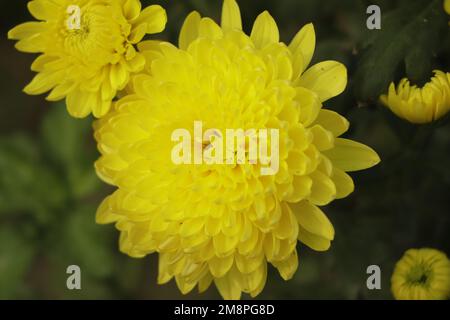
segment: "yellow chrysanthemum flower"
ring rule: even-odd
[[[341,93],[346,85],[346,69],[342,64],[332,61],[321,62],[307,69],[315,49],[315,33],[311,23],[303,27],[288,46],[280,42],[277,24],[267,11],[259,15],[249,37],[242,31],[239,7],[234,0],[224,0],[221,26],[195,12],[188,16],[182,28],[178,48],[168,43],[152,41],[142,43],[140,47],[148,62],[147,73],[133,77],[129,95],[121,99],[109,114],[95,123],[95,136],[102,156],[95,165],[101,179],[119,188],[104,200],[97,213],[97,223],[114,223],[121,232],[120,250],[134,257],[143,257],[150,253],[159,252],[159,284],[166,283],[174,277],[182,293],[187,293],[197,286],[201,292],[207,289],[213,280],[223,298],[239,299],[242,292],[257,296],[265,286],[268,263],[272,264],[286,280],[292,277],[298,266],[297,240],[318,251],[327,250],[334,237],[334,227],[319,207],[350,194],[354,188],[352,178],[345,172],[368,168],[380,162],[378,155],[366,145],[338,137],[348,130],[348,121],[335,112],[321,108],[323,102]],[[178,128],[191,129],[195,120],[203,121],[205,128],[241,128],[246,129],[275,128],[279,130],[279,169],[276,175],[261,175],[259,164],[174,164],[171,160],[171,133]]]
[[[32,53],[42,53],[32,64],[31,69],[39,73],[24,90],[27,94],[36,95],[51,91],[47,98],[50,102],[66,98],[68,111],[73,117],[82,118],[92,113],[98,118],[107,113],[116,94],[126,86],[131,74],[142,71],[145,63],[143,55],[136,51],[135,45],[147,34],[161,32],[164,28],[167,20],[165,10],[157,5],[150,6],[141,11],[141,4],[139,0],[33,0],[28,3],[28,9],[38,21],[22,23],[9,31],[8,38],[19,40],[15,46],[20,51]]]
[[[391,287],[394,297],[399,300],[443,300],[450,297],[450,262],[444,252],[433,249],[425,248],[423,249],[410,249],[406,251],[404,255],[397,263],[391,279]]]
[[[448,14],[450,15],[450,0],[444,0],[444,9],[447,13]]]
[[[394,112],[398,116],[411,122],[419,124],[428,123],[438,119],[445,115],[450,109],[450,73],[445,73],[438,70],[434,70],[435,76],[421,88],[410,84],[409,80],[405,78],[401,80],[397,87],[392,83],[390,84],[388,94],[380,96],[381,102]]]

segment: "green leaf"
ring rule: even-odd
[[[430,58],[431,55],[430,48],[426,48],[422,46],[417,46],[411,49],[411,50],[405,58],[405,63],[406,73],[408,78],[411,82],[422,86],[424,82],[427,82],[432,75],[432,62]]]
[[[83,151],[87,143],[91,139],[91,127],[92,119],[88,118],[84,119],[76,119],[69,116],[65,107],[64,103],[58,103],[53,105],[49,112],[43,120],[41,131],[43,141],[48,155],[60,165],[67,168],[73,165],[78,165],[79,161],[83,159]]]
[[[95,145],[91,125],[93,119],[76,119],[69,116],[63,103],[58,103],[53,106],[43,121],[41,132],[46,155],[53,163],[53,169],[60,169],[65,177],[66,182],[73,198],[78,200],[93,193],[101,187],[100,181],[96,176],[93,165],[96,155]]]
[[[29,268],[34,255],[34,249],[31,242],[24,239],[19,231],[7,226],[2,226],[0,229],[0,299],[9,299],[18,298],[20,292],[26,288],[24,278]]]
[[[432,74],[430,68],[432,59],[440,43],[442,32],[447,31],[447,20],[443,11],[441,0],[427,1],[414,1],[404,2],[398,9],[382,14],[382,30],[370,30],[365,33],[365,40],[361,42],[363,51],[355,77],[355,88],[357,97],[364,100],[377,99],[381,93],[385,92],[390,82],[396,80],[396,74],[402,67],[406,67],[406,75],[415,81],[422,80]],[[399,72],[402,78],[404,76],[403,72]]]
[[[40,156],[38,147],[34,141],[27,137],[22,135],[16,135],[4,139],[0,139],[0,214],[5,215],[10,215],[22,211],[30,213],[41,222],[46,222],[52,218],[51,210],[62,208],[66,200],[66,193],[57,174],[51,171],[43,162]]]
[[[66,213],[66,218],[60,226],[60,232],[55,232],[52,243],[55,243],[56,251],[59,260],[68,265],[75,264],[81,267],[84,273],[96,278],[104,278],[110,276],[113,272],[115,264],[114,261],[114,256],[117,251],[117,246],[111,233],[111,229],[95,224],[95,217],[96,207],[91,205],[86,205],[77,208]]]
[[[91,161],[88,166],[81,167],[71,167],[68,173],[68,180],[70,185],[71,193],[75,199],[81,199],[98,191],[104,186],[101,181],[97,176],[92,162]]]

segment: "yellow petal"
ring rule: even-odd
[[[296,88],[296,101],[298,101],[300,110],[300,122],[306,127],[315,121],[317,117],[322,106],[319,99],[318,95],[314,92],[310,90],[300,87]]]
[[[148,51],[156,51],[160,52],[160,44],[163,42],[159,40],[146,40],[141,42],[137,45],[139,52]]]
[[[253,27],[251,34],[251,38],[256,47],[261,49],[273,43],[279,43],[279,31],[276,23],[272,16],[266,11],[265,11],[259,15],[255,21]]]
[[[318,124],[332,133],[336,137],[340,136],[348,130],[349,126],[349,122],[344,117],[333,111],[324,109],[321,109],[315,121],[316,124]]]
[[[293,73],[293,69],[290,57],[287,55],[278,55],[275,61],[277,75],[277,79],[284,80],[291,80]]]
[[[168,271],[170,255],[168,254],[160,253],[158,259],[158,279],[157,281],[159,285],[164,284],[170,281],[173,277]]]
[[[136,54],[133,58],[126,62],[128,63],[126,64],[129,71],[135,73],[139,72],[143,70],[146,63],[146,60],[144,55],[142,54]]]
[[[331,149],[334,145],[334,137],[332,133],[320,125],[317,124],[313,126],[310,129],[313,135],[313,143],[319,151],[322,151]]]
[[[95,102],[95,94],[87,92],[84,92],[80,90],[75,90],[68,94],[66,101],[67,105],[67,109],[70,115],[76,118],[83,118],[89,115],[92,109],[92,107]]]
[[[273,234],[269,233],[267,233],[264,239],[263,246],[264,253],[268,261],[272,261],[273,260],[275,256],[277,256],[280,250],[280,240],[276,238]]]
[[[242,274],[240,278],[243,280],[238,279],[241,281],[241,289],[245,290],[251,294],[256,293],[258,294],[263,288],[266,281],[267,275],[267,264],[264,260],[258,267],[255,271],[249,274]]]
[[[243,256],[239,254],[235,255],[236,266],[238,270],[242,273],[246,274],[251,273],[258,269],[262,263],[265,263],[265,258],[263,253],[260,254],[255,256]]]
[[[311,192],[312,182],[313,184],[312,179],[308,176],[301,176],[295,175],[292,182],[293,191],[291,195],[285,200],[289,202],[294,202],[294,203],[304,199],[308,196],[309,196]]]
[[[309,196],[309,200],[313,203],[317,205],[326,205],[335,199],[336,195],[336,188],[332,180],[324,173],[316,169],[310,176],[313,182],[311,189],[311,193]]]
[[[323,102],[342,93],[346,86],[347,82],[347,72],[344,65],[335,61],[325,61],[314,65],[308,69],[306,71],[295,84],[309,89],[317,93],[321,102]]]
[[[293,151],[289,153],[289,156],[287,160],[287,164],[290,171],[299,176],[304,175],[307,169],[308,162],[310,161],[308,157],[304,152]],[[280,174],[281,176],[281,171]]]
[[[134,258],[141,258],[145,256],[145,253],[143,253],[137,249],[136,248],[133,243],[128,234],[129,233],[121,233],[119,240],[119,248],[121,252],[126,254]]]
[[[31,70],[35,72],[43,72],[46,67],[46,65],[52,62],[58,61],[58,58],[44,54],[42,54],[35,59],[31,66]]]
[[[325,151],[324,153],[333,163],[333,165],[345,171],[356,171],[366,169],[376,165],[380,162],[380,159],[376,152],[371,148],[363,144],[351,140],[340,138],[335,139],[335,146],[333,149]]]
[[[58,84],[62,82],[64,78],[65,74],[65,70],[60,70],[55,72],[50,72],[38,73],[28,85],[24,88],[24,92],[30,95],[38,95],[46,92],[50,90]]]
[[[102,101],[100,96],[97,97],[97,102],[93,105],[92,112],[94,116],[94,117],[99,118],[105,115],[109,110],[112,102],[110,100],[104,101],[103,99]]]
[[[137,53],[136,48],[135,50],[134,46],[128,46],[127,51],[126,49],[125,57],[126,61],[129,61],[136,57]]]
[[[164,269],[160,268],[160,271],[158,273],[157,283],[160,285],[164,284],[170,281],[173,277]]]
[[[211,273],[215,278],[219,278],[225,276],[225,275],[231,268],[233,264],[234,260],[234,255],[230,255],[227,257],[223,258],[215,257],[211,258],[208,262],[209,269]]]
[[[260,269],[255,272],[258,272],[257,279],[255,282],[259,283],[255,288],[255,289],[250,291],[250,296],[253,298],[260,294],[262,291],[266,283],[267,279],[267,264],[265,263],[263,263],[260,268]]]
[[[141,10],[141,4],[139,0],[126,0],[126,1],[123,6],[123,13],[126,19],[128,20],[132,20],[136,19],[139,15]]]
[[[134,26],[128,38],[129,41],[133,44],[140,42],[147,32],[147,25],[144,23]]]
[[[112,213],[110,209],[110,205],[109,204],[113,196],[107,196],[102,202],[98,208],[96,214],[96,223],[99,224],[107,224],[118,221],[120,217],[121,216]]]
[[[57,101],[62,99],[67,96],[67,94],[73,90],[77,84],[66,81],[61,84],[57,85],[46,98],[49,101]]]
[[[300,76],[310,63],[313,55],[314,54],[316,38],[313,24],[309,23],[302,28],[296,35],[290,44],[289,48],[292,53],[293,57],[293,62],[296,67],[297,74],[293,75],[296,77]]]
[[[15,27],[8,32],[8,39],[20,40],[21,39],[28,38],[40,33],[41,32],[45,29],[45,24],[46,23],[33,21],[34,22],[28,22],[20,24]]]
[[[167,21],[167,15],[165,10],[161,6],[157,5],[152,5],[145,8],[140,14],[138,18],[132,25],[139,25],[145,22],[146,26],[146,33],[151,34],[162,32],[165,28]]]
[[[175,278],[177,286],[181,292],[182,294],[186,294],[190,292],[195,287],[197,283],[195,282],[190,282],[186,281],[183,277],[176,276]]]
[[[222,28],[227,29],[235,29],[242,30],[242,24],[240,10],[238,5],[235,0],[225,0],[223,3],[221,23]]]
[[[291,209],[289,205],[285,201],[281,205],[281,211],[282,215],[274,231],[275,236],[279,239],[286,239],[295,240],[298,235],[298,224],[296,218]]]
[[[298,122],[291,127],[289,129],[289,137],[293,140],[294,144],[294,149],[296,150],[303,151],[308,147],[312,140],[312,135],[303,128],[305,127],[301,126]]]
[[[208,18],[204,18],[200,20],[199,29],[199,35],[200,37],[204,37],[210,39],[216,39],[220,38],[223,34],[222,30],[212,19]]]
[[[111,66],[110,71],[110,80],[112,88],[117,90],[121,90],[126,85],[129,75],[126,69],[122,63],[118,63],[116,64]]]
[[[30,1],[27,6],[31,14],[38,20],[49,20],[59,15],[60,10],[61,10],[57,3],[57,2],[42,0],[33,0],[35,1]]]
[[[297,220],[299,224],[302,228],[310,233],[325,239],[330,240],[334,240],[334,230],[333,226],[325,214],[316,206],[312,204],[308,201],[302,201],[298,203],[290,205]]]
[[[297,252],[295,249],[294,252],[290,255],[288,259],[281,261],[275,261],[271,263],[277,268],[279,272],[281,277],[285,280],[290,280],[296,271],[298,267],[298,257]]]
[[[339,199],[347,197],[349,194],[353,192],[354,188],[354,184],[352,178],[342,170],[336,167],[333,168],[333,173],[331,177],[331,178],[334,183],[336,187],[336,198]]]
[[[202,228],[204,227],[205,223],[204,219],[202,218],[190,218],[192,219],[187,219],[182,225],[179,230],[180,236],[185,237],[193,236],[194,235],[199,232],[203,232]]]
[[[204,276],[199,280],[198,287],[199,293],[201,293],[207,290],[211,284],[214,278],[208,273],[208,274]]]
[[[116,90],[111,87],[111,85],[110,81],[103,81],[101,87],[101,99],[104,100],[111,100],[115,97],[116,93]]]
[[[194,11],[188,15],[183,24],[182,28],[180,32],[179,41],[179,46],[181,50],[186,50],[191,42],[198,38],[199,32],[199,28],[201,17],[199,13]]]
[[[222,233],[217,234],[213,239],[214,248],[216,252],[217,255],[223,257],[228,255],[235,250],[236,247],[239,241],[239,237],[237,236],[227,236]]]
[[[18,51],[30,53],[40,53],[45,51],[45,40],[42,34],[35,34],[35,35],[28,38],[25,38],[19,41],[15,44],[15,47]]]
[[[324,251],[328,250],[331,244],[331,241],[329,240],[313,234],[307,231],[299,225],[299,233],[298,237],[299,241],[300,241],[312,249],[316,251]]]
[[[219,292],[224,299],[229,300],[239,300],[241,296],[241,288],[238,281],[236,281],[228,275],[227,276],[220,278],[213,279]]]

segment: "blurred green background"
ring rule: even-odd
[[[449,72],[450,48],[448,19],[442,8],[442,0],[371,1],[355,0],[240,0],[245,29],[249,31],[256,16],[265,9],[269,10],[278,23],[283,41],[288,42],[303,24],[313,21],[317,35],[317,47],[313,62],[332,59],[343,62],[349,69],[349,85],[344,94],[326,103],[326,107],[344,115],[351,121],[351,129],[346,135],[371,146],[380,154],[382,161],[377,167],[353,175],[356,185],[355,193],[343,200],[337,200],[324,209],[336,228],[336,237],[329,252],[316,253],[299,243],[300,265],[292,281],[284,282],[271,267],[265,289],[257,298],[266,299],[391,299],[390,278],[395,263],[407,249],[414,247],[432,247],[450,253],[450,196],[450,126],[448,117],[429,125],[416,126],[399,119],[376,101],[379,94],[386,90],[389,82],[407,76],[417,84],[422,84],[428,80],[434,68]],[[17,52],[6,36],[8,30],[19,23],[31,20],[25,0],[1,1],[0,8],[1,39],[0,82],[0,299],[183,299],[174,282],[163,286],[157,286],[157,256],[153,255],[143,259],[132,259],[118,252],[118,233],[112,225],[102,226],[95,224],[95,211],[102,198],[112,191],[96,177],[92,164],[98,155],[92,136],[91,119],[73,120],[66,113],[64,103],[50,104],[41,97],[29,97],[21,90],[33,77],[29,67],[35,56]],[[168,0],[163,1],[142,1],[144,5],[160,2],[167,10],[169,18],[168,27],[161,37],[175,42],[184,18],[192,9],[219,20],[222,0]],[[66,287],[66,267],[72,264],[80,265],[82,272],[82,290],[69,291]],[[366,27],[366,7],[377,3],[382,9],[382,29],[370,31]],[[366,289],[366,267],[373,264],[380,265],[382,273],[382,290]],[[186,297],[194,299],[220,298],[213,285],[205,294],[191,293]]]

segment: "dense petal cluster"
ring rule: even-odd
[[[66,98],[67,108],[72,116],[82,118],[92,113],[98,118],[107,113],[116,94],[126,86],[131,74],[142,71],[146,60],[136,49],[135,45],[147,34],[160,32],[164,29],[167,19],[164,9],[156,5],[150,6],[141,11],[141,4],[139,0],[33,0],[28,3],[28,8],[32,15],[39,21],[27,22],[17,26],[7,33],[9,38],[19,40],[15,46],[20,51],[32,53],[41,53],[31,66],[32,70],[39,73],[25,89],[26,94],[42,94],[51,90],[47,100],[54,101]]]
[[[444,252],[433,249],[425,248],[423,249],[410,249],[406,251],[404,255],[397,263],[391,279],[391,288],[395,298],[401,300],[444,300],[450,298],[450,262]]]
[[[346,85],[346,68],[338,62],[327,61],[308,67],[314,52],[315,34],[311,23],[302,28],[288,46],[280,42],[277,25],[267,11],[259,15],[249,36],[242,31],[240,12],[235,0],[224,0],[221,26],[195,12],[188,16],[182,28],[178,48],[166,42],[147,41],[140,44],[140,49],[148,61],[146,71],[132,79],[128,94],[116,103],[112,111],[95,123],[95,136],[102,156],[96,163],[97,172],[103,180],[117,187],[116,191],[104,200],[97,212],[98,223],[114,223],[121,232],[120,249],[134,258],[159,252],[159,283],[165,283],[174,278],[180,290],[185,294],[197,286],[201,292],[206,290],[213,281],[224,299],[238,299],[243,291],[255,296],[261,292],[266,281],[268,263],[272,264],[286,280],[292,277],[298,266],[297,245],[298,240],[315,250],[326,251],[334,237],[334,227],[319,207],[350,194],[354,188],[352,179],[346,172],[368,168],[380,162],[377,154],[365,145],[340,137],[349,127],[347,120],[335,112],[321,108],[323,102],[341,93]],[[174,164],[171,160],[171,133],[178,128],[192,129],[192,123],[200,119],[206,128],[230,128],[279,128],[279,172],[273,176],[261,176],[258,164]]]
[[[396,88],[393,82],[390,84],[388,94],[381,96],[381,101],[398,116],[413,123],[428,123],[438,119],[445,115],[450,109],[450,73],[446,73],[436,70],[433,78],[421,88],[410,84],[409,80],[405,78],[400,81]]]

